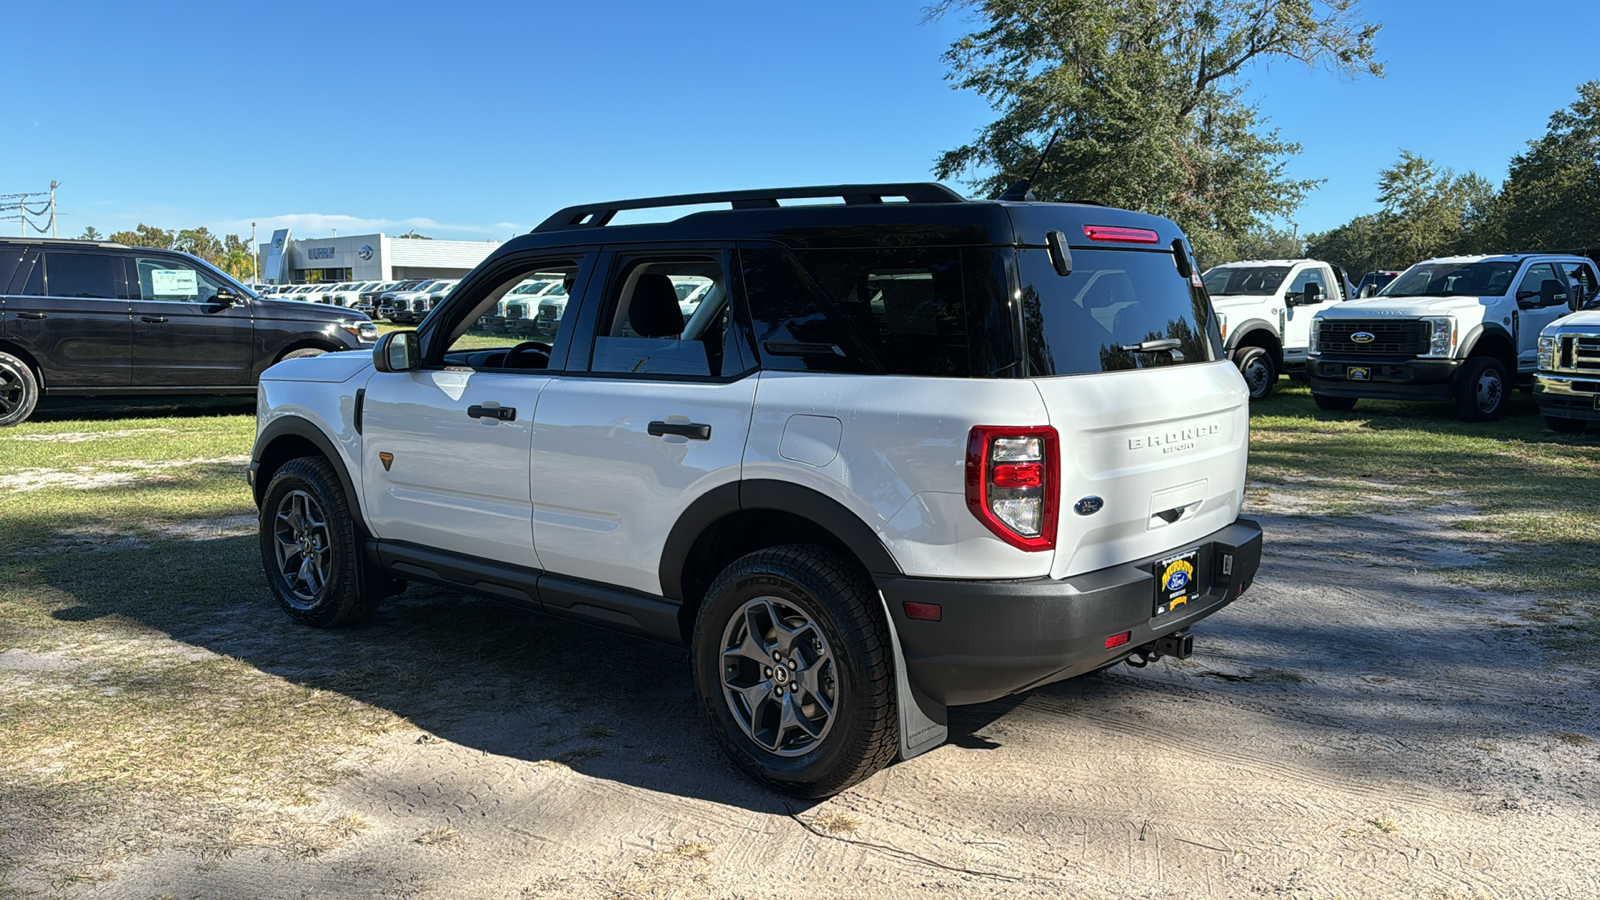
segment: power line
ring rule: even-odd
[[[61,185],[59,181],[51,180],[49,191],[42,191],[6,194],[0,194],[0,209],[10,210],[14,201],[16,214],[0,216],[0,220],[9,221],[18,221],[21,234],[25,238],[30,227],[39,234],[49,233],[53,237],[57,236],[57,213],[55,192]],[[48,198],[39,202],[39,209],[33,209],[28,206],[29,198]],[[48,219],[43,226],[33,220],[48,215]]]

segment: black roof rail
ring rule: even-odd
[[[904,197],[909,203],[940,203],[965,202],[966,198],[939,183],[885,183],[801,187],[687,194],[578,205],[565,208],[552,215],[534,229],[534,233],[607,225],[618,212],[625,210],[730,203],[733,210],[747,209],[778,208],[780,199],[842,198],[847,205],[866,205],[881,204],[884,197]]]

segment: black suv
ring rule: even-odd
[[[264,299],[202,260],[185,253],[96,241],[41,239],[0,239],[0,427],[25,421],[42,394],[252,393],[263,370],[285,358],[372,347],[377,330],[367,316],[348,310]]]

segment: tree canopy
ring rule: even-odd
[[[1288,178],[1283,161],[1300,148],[1264,127],[1255,106],[1244,100],[1240,75],[1252,62],[1278,59],[1325,67],[1342,75],[1383,74],[1373,46],[1380,25],[1363,20],[1356,0],[942,0],[927,12],[934,19],[960,8],[974,13],[978,28],[956,41],[944,55],[954,87],[981,93],[1001,115],[971,142],[940,155],[934,165],[938,178],[970,176],[968,184],[990,196],[1032,171],[1052,133],[1060,138],[1032,184],[1040,199],[1088,199],[1169,216],[1188,232],[1203,260],[1232,255],[1233,244],[1271,218],[1290,214],[1317,182]]]

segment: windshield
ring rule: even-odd
[[[1239,267],[1221,266],[1208,271],[1203,278],[1205,286],[1210,296],[1275,294],[1291,269],[1286,266],[1257,266]]]
[[[1517,262],[1478,262],[1474,263],[1421,263],[1411,267],[1379,292],[1379,296],[1390,297],[1442,296],[1499,296],[1507,292],[1519,266]]]

